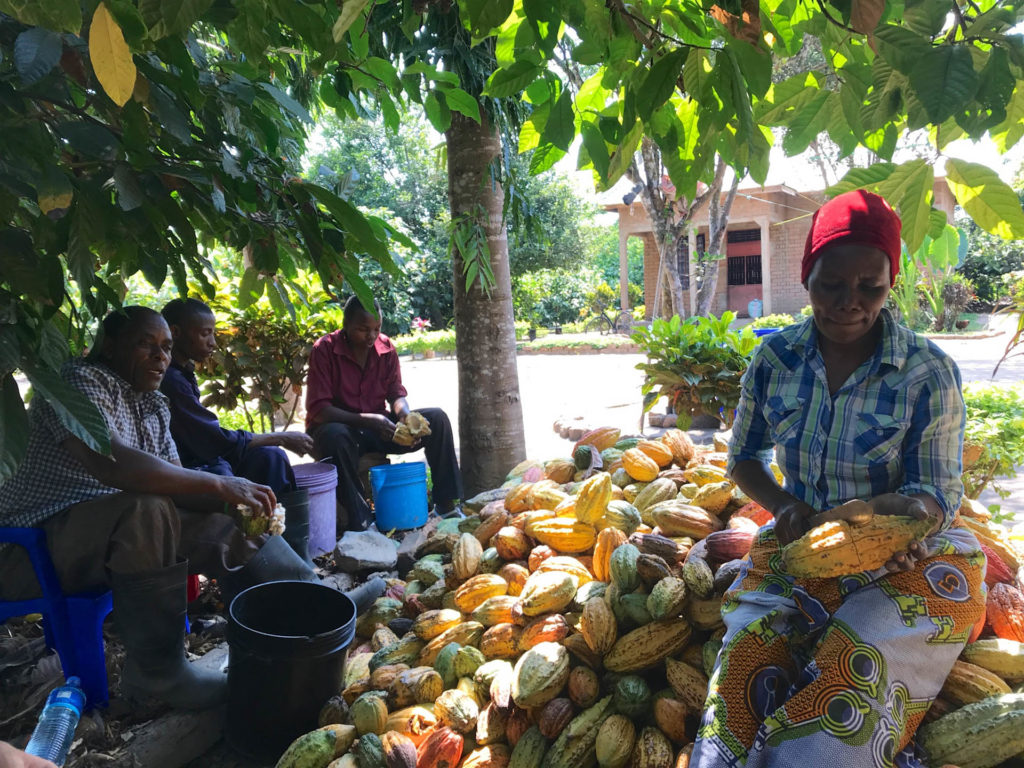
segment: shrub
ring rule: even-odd
[[[541,326],[547,326],[575,321],[587,306],[587,293],[591,291],[595,278],[591,274],[558,270],[538,270],[521,276],[513,282],[513,300],[516,319]]]
[[[735,313],[727,311],[720,317],[695,317],[684,321],[677,315],[668,320],[655,318],[650,327],[635,330],[631,337],[647,355],[647,361],[635,366],[646,374],[642,390],[644,397],[644,412],[650,411],[661,397],[668,397],[683,429],[687,428],[693,416],[700,413],[719,418],[731,425],[740,396],[740,381],[758,341],[749,326],[738,332],[728,328],[735,319]]]
[[[794,317],[788,314],[782,313],[780,314],[773,314],[754,319],[750,324],[750,327],[758,329],[765,328],[780,328],[796,323]]]
[[[976,498],[990,485],[1003,498],[1009,494],[998,485],[997,478],[1011,478],[1016,476],[1016,467],[1024,463],[1024,389],[1018,385],[970,383],[964,387],[964,397],[967,408],[967,421],[965,433],[965,456],[980,448],[980,457],[966,467],[963,477],[966,496]]]

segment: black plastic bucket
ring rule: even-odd
[[[228,613],[227,637],[229,653],[226,739],[232,748],[250,757],[274,762],[296,737],[317,727],[319,711],[326,700],[341,691],[348,647],[355,633],[356,607],[349,597],[322,584],[294,581],[276,581],[251,587],[239,593],[231,603]]]

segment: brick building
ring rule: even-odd
[[[731,209],[727,231],[726,258],[720,261],[717,288],[711,312],[718,315],[727,310],[735,311],[741,317],[748,316],[748,304],[754,298],[763,302],[762,314],[783,313],[796,314],[808,303],[806,291],[800,283],[800,264],[812,213],[827,199],[822,191],[798,192],[785,185],[739,189]],[[630,204],[621,202],[604,205],[605,210],[618,212],[620,255],[620,295],[623,308],[627,306],[627,242],[629,237],[641,237],[644,244],[644,294],[648,317],[652,317],[660,259],[649,217],[638,198]],[[685,312],[690,315],[696,300],[696,281],[691,273],[690,252],[702,252],[708,230],[706,206],[697,217],[697,225],[676,251],[683,283]],[[943,178],[936,178],[933,205],[952,220],[955,201]]]

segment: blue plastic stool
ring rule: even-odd
[[[106,706],[109,698],[102,629],[104,619],[112,611],[112,597],[110,591],[79,593],[67,596],[62,593],[58,578],[48,551],[44,530],[37,528],[0,527],[0,542],[10,542],[24,547],[27,551],[43,594],[41,598],[18,601],[0,601],[0,620],[39,612],[44,618],[43,625],[47,646],[58,652],[65,678],[75,675],[81,679],[88,706]]]

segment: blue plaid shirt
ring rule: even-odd
[[[926,493],[935,498],[944,512],[944,528],[948,526],[960,505],[963,489],[961,478],[965,410],[958,367],[938,346],[896,323],[889,312],[882,309],[883,335],[874,355],[860,366],[834,395],[830,394],[813,318],[766,336],[755,352],[744,378],[730,445],[729,471],[740,460],[770,461],[772,447],[785,480],[784,489],[817,510],[825,510],[855,498],[868,499],[889,491],[907,494]]]

